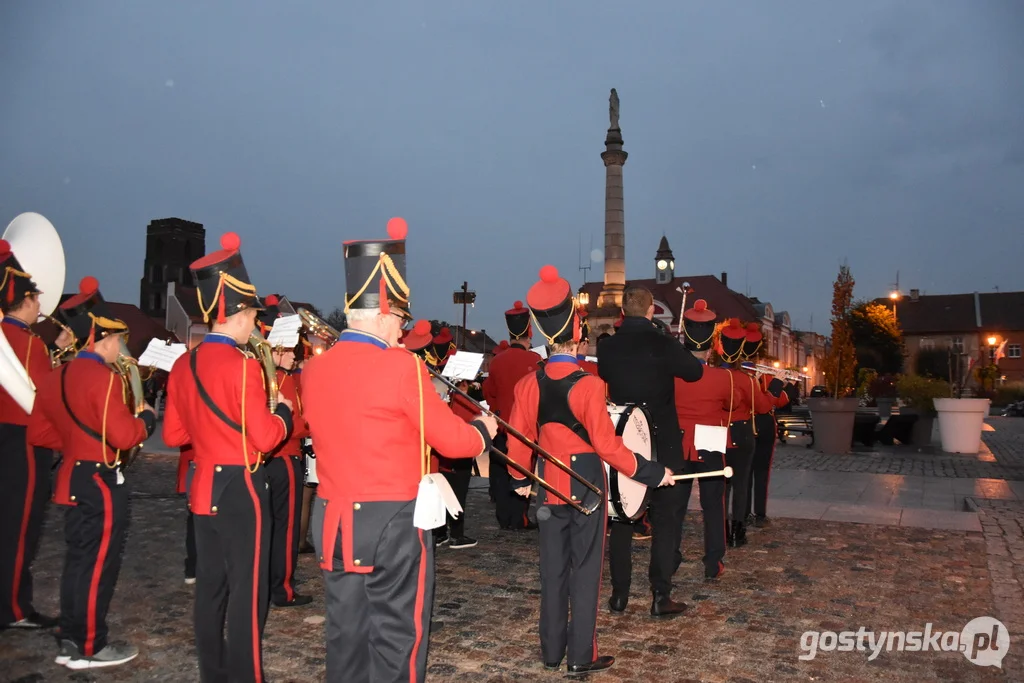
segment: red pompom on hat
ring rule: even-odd
[[[87,276],[82,278],[79,284],[79,290],[80,294],[92,294],[99,290],[99,284],[98,279],[92,276]]]
[[[229,251],[236,251],[240,248],[241,242],[240,236],[236,233],[232,232],[228,232],[221,236],[220,242],[222,249]]]
[[[746,338],[746,330],[738,318],[731,318],[722,329],[721,332],[722,336],[736,340],[741,340]]]
[[[276,294],[271,294],[265,297],[264,302],[267,306],[277,306],[280,300]]]
[[[402,240],[406,239],[408,232],[408,226],[406,220],[400,217],[392,217],[387,224],[387,231],[388,235],[391,240]]]
[[[11,253],[11,247],[9,242],[4,239],[0,239],[0,256],[4,256]]]
[[[708,308],[706,300],[702,299],[697,299],[691,308],[684,312],[684,316],[685,320],[695,322],[708,322],[713,321],[717,317],[715,312]]]

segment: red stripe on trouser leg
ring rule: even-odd
[[[286,549],[284,586],[287,598],[290,602],[294,597],[293,579],[294,563],[293,543],[294,539],[295,497],[295,484],[294,459],[290,456],[280,456],[285,458],[286,469],[288,474],[288,516],[286,536]]]
[[[423,530],[417,530],[421,551],[417,584],[417,591],[414,611],[415,629],[415,641],[411,651],[409,663],[410,671],[410,683],[417,683],[417,660],[419,651],[424,635],[423,631],[424,617],[423,611],[425,606],[424,594],[427,569],[426,554],[426,549]]]
[[[12,588],[11,604],[16,622],[26,618],[19,603],[19,596],[22,572],[24,565],[28,527],[33,505],[36,480],[36,467],[34,449],[32,445],[28,442],[26,429],[25,453],[26,457],[26,480],[25,497],[14,566]]]
[[[253,561],[252,616],[252,643],[254,674],[256,683],[262,683],[261,650],[261,639],[259,629],[259,591],[262,514],[259,498],[253,485],[251,473],[246,470],[245,475],[246,485],[253,503],[255,526],[254,541],[255,543]]]
[[[87,612],[87,633],[82,655],[89,656],[94,655],[97,620],[97,603],[103,566],[109,549],[113,524],[113,504],[110,489],[98,474],[94,474],[93,479],[96,483],[100,491],[103,503],[103,531],[101,540],[93,570],[89,592]]]

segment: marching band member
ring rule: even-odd
[[[674,470],[682,469],[681,436],[675,408],[675,377],[691,383],[702,377],[703,367],[679,342],[660,332],[652,322],[654,308],[652,292],[642,287],[628,286],[623,293],[621,326],[614,336],[604,339],[598,347],[598,367],[601,378],[607,383],[609,400],[617,404],[643,404],[648,409],[659,462]],[[683,517],[686,503],[681,489],[658,489],[652,494],[649,516],[653,529],[649,575],[653,597],[650,613],[656,617],[672,617],[685,611],[685,604],[671,600],[672,577],[682,560],[680,549]],[[633,524],[626,522],[614,522],[611,527],[610,546],[610,562],[612,589],[609,608],[612,613],[620,614],[626,610],[631,585]]]
[[[769,479],[777,435],[777,425],[775,417],[775,410],[789,404],[788,394],[783,390],[784,384],[782,380],[765,376],[758,380],[758,385],[755,389],[762,392],[769,404],[761,403],[756,410],[754,425],[756,429],[754,454],[746,507],[746,519],[750,519],[752,510],[754,514],[753,524],[758,527],[766,525],[768,521],[766,513]],[[763,342],[763,336],[757,324],[749,322],[743,348],[744,360],[754,361]]]
[[[482,387],[485,399],[492,411],[507,422],[512,412],[515,386],[521,378],[536,371],[542,360],[538,354],[530,350],[532,327],[530,323],[530,311],[523,307],[523,301],[515,301],[513,307],[504,313],[509,334],[508,348],[493,358],[489,367],[489,374]],[[489,486],[491,495],[495,502],[497,519],[501,530],[531,529],[535,527],[528,517],[528,502],[512,492],[506,464],[491,453],[489,463]],[[493,445],[502,452],[508,452],[508,436],[500,429]]]
[[[424,681],[434,583],[434,548],[430,535],[413,525],[413,513],[419,485],[426,468],[424,442],[453,458],[473,458],[489,447],[496,426],[493,418],[479,416],[469,425],[454,415],[431,388],[429,375],[421,360],[398,346],[403,322],[408,319],[410,290],[405,280],[405,220],[395,217],[388,222],[388,240],[345,242],[346,312],[349,326],[330,349],[312,360],[304,371],[303,392],[306,414],[317,449],[319,488],[313,519],[314,540],[324,577],[327,608],[327,681],[365,682]],[[339,392],[338,387],[359,388]]]
[[[50,472],[53,456],[51,449],[33,447],[26,438],[29,416],[4,388],[0,387],[0,527],[0,628],[50,628],[58,624],[55,618],[38,614],[33,605],[33,585],[31,568],[39,546],[44,512],[50,489]],[[40,313],[39,291],[30,274],[25,272],[6,240],[0,240],[0,266],[4,269],[0,284],[0,306],[3,333],[35,386],[39,387],[52,371],[51,360],[45,343],[31,331],[30,325],[35,323]],[[67,338],[57,339],[66,346]]]
[[[456,519],[448,512],[446,516],[446,525],[435,529],[433,534],[435,547],[447,544],[454,549],[463,549],[473,547],[478,544],[476,540],[465,535],[465,521],[469,486],[472,476],[473,461],[464,458],[452,459],[435,452],[431,457],[431,471],[441,473],[449,483],[463,511]],[[432,358],[442,358],[441,365],[446,362],[450,349],[451,338],[449,333],[445,339],[447,328],[443,328],[438,336],[431,338],[429,321],[421,320],[402,338],[402,346],[421,357],[426,357],[428,347],[433,349]],[[458,394],[451,394],[449,405],[453,413],[470,424],[478,414],[478,410]],[[463,380],[458,383],[458,387],[464,391],[469,390],[468,382]]]
[[[163,437],[168,446],[178,447],[191,443],[195,452],[195,470],[189,485],[189,503],[194,519],[197,554],[197,580],[194,603],[194,626],[200,678],[203,683],[230,680],[263,682],[262,635],[269,602],[268,581],[270,524],[267,476],[261,460],[281,444],[292,429],[291,402],[279,393],[275,412],[269,411],[264,371],[258,361],[249,358],[239,346],[247,344],[262,306],[243,262],[238,235],[230,232],[221,237],[221,249],[193,262],[190,266],[204,320],[213,325],[201,344],[175,362],[169,376]],[[225,642],[225,620],[229,623]]]
[[[697,425],[729,427],[735,402],[735,378],[728,370],[706,366],[707,358],[712,349],[715,330],[716,313],[708,308],[705,300],[699,299],[684,314],[684,347],[706,367],[700,379],[693,383],[686,383],[679,379],[675,380],[675,405],[680,429],[682,433],[683,473],[690,474],[722,470],[725,466],[726,453],[697,449],[693,434]],[[703,477],[698,480],[704,527],[704,573],[706,581],[717,579],[724,571],[723,560],[726,550],[725,477]],[[683,491],[687,505],[692,489],[692,480],[683,480],[676,485]]]
[[[726,532],[727,541],[733,548],[746,544],[746,527],[745,520],[750,474],[757,432],[754,420],[755,414],[769,404],[757,387],[753,378],[738,368],[747,331],[738,319],[732,318],[720,329],[718,350],[723,362],[722,366],[732,372],[737,390],[737,400],[730,427],[730,446],[726,454],[726,464],[733,468],[735,474],[726,482],[726,501],[731,496],[731,522]]]
[[[306,605],[312,602],[312,596],[297,594],[294,585],[294,573],[298,558],[304,466],[302,443],[310,432],[302,413],[302,403],[297,391],[298,383],[293,374],[296,349],[279,347],[272,348],[273,359],[276,367],[276,378],[280,393],[291,402],[292,409],[292,428],[287,440],[270,453],[265,463],[266,477],[269,484],[271,525],[270,544],[270,593],[273,604],[278,607],[289,607]],[[280,314],[278,296],[268,295],[264,301],[265,310],[257,315],[267,335]]]
[[[195,463],[195,457],[194,450],[190,443],[179,447],[179,455],[176,484],[176,493],[185,497],[187,502],[187,482],[194,473]],[[191,585],[195,583],[196,569],[196,554],[194,520],[194,516],[191,510],[187,510],[186,527],[186,555],[184,572],[186,585]]]
[[[616,435],[606,408],[604,382],[580,369],[576,357],[580,328],[570,286],[550,264],[539,270],[540,281],[533,285],[526,296],[529,307],[552,352],[544,368],[524,377],[516,384],[510,426],[570,466],[576,472],[606,491],[607,483],[602,461],[637,481],[651,487],[673,485],[672,472],[663,465],[633,454]],[[548,669],[557,669],[566,655],[569,675],[582,675],[607,669],[615,662],[613,656],[598,656],[596,625],[603,560],[607,502],[605,495],[596,513],[586,516],[540,489],[537,497],[539,529],[541,592],[540,638],[543,662]],[[566,496],[583,498],[583,485],[540,458],[538,475]],[[509,458],[524,467],[532,469],[532,450],[517,439],[509,443]],[[521,496],[530,496],[531,486],[509,467],[514,486]]]
[[[135,417],[125,402],[123,381],[109,366],[117,360],[128,326],[113,316],[99,291],[95,277],[83,278],[79,293],[62,304],[59,311],[75,312],[65,318],[80,349],[74,359],[46,378],[38,390],[35,409],[29,424],[29,442],[63,451],[63,460],[56,476],[54,503],[66,507],[65,520],[66,557],[61,580],[60,651],[55,661],[72,669],[100,668],[122,664],[136,658],[139,648],[128,644],[108,642],[107,614],[119,573],[129,517],[129,493],[121,468],[120,453],[142,443],[155,431],[156,413],[148,403],[139,417]]]

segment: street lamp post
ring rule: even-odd
[[[475,291],[468,290],[468,283],[464,281],[460,290],[456,290],[453,294],[453,301],[455,305],[460,305],[463,307],[462,314],[462,324],[457,342],[457,347],[465,351],[466,335],[467,307],[475,304],[476,295]]]
[[[889,296],[892,302],[893,311],[894,319],[897,314],[896,304],[900,297],[899,292],[895,291],[892,291]]]

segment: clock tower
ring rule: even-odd
[[[667,240],[667,236],[662,236],[655,259],[655,278],[656,284],[668,284],[672,282],[674,278],[674,257]]]

